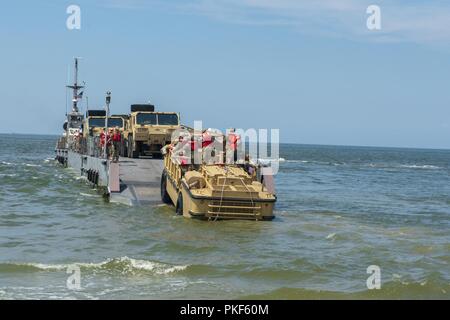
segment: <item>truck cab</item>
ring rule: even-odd
[[[98,136],[103,128],[105,131],[106,121],[106,112],[103,110],[89,110],[84,121],[83,130],[83,137],[94,136]],[[111,115],[108,119],[108,128],[114,128],[118,127],[122,134],[126,130],[128,122],[128,115]]]
[[[140,156],[151,156],[154,158],[158,158],[162,157],[161,150],[162,147],[171,142],[172,133],[180,127],[180,117],[178,113],[174,112],[159,112],[155,111],[154,106],[150,104],[136,104],[131,106],[131,113],[128,122],[128,127],[124,134],[124,141],[129,158],[136,158]]]

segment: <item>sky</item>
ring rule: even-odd
[[[159,111],[180,111],[183,123],[192,126],[194,120],[202,120],[205,128],[280,129],[280,142],[315,144],[434,148],[450,148],[450,4],[446,1],[389,0],[362,0],[220,0],[148,1],[137,0],[23,1],[1,1],[0,8],[0,109],[2,117],[0,133],[17,133],[61,134],[66,108],[66,84],[74,56],[80,57],[80,78],[87,83],[84,95],[88,96],[90,109],[103,108],[105,91],[112,91],[111,113],[128,113],[130,104],[152,102]],[[81,30],[69,30],[66,26],[68,5],[78,5],[81,10]],[[381,16],[381,30],[368,30],[366,23],[368,17],[367,6],[379,5]]]

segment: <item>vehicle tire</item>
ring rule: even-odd
[[[132,158],[139,158],[139,151],[132,151]]]
[[[129,136],[128,140],[127,141],[127,152],[128,158],[132,158],[132,151],[133,147],[132,142],[132,136]]]
[[[170,197],[167,191],[167,174],[165,170],[164,170],[161,177],[161,199],[163,203],[167,204],[171,204],[172,202]]]
[[[154,158],[152,159],[163,159],[163,157],[162,153],[154,153],[152,157]]]
[[[181,192],[180,192],[177,200],[176,211],[177,215],[183,215],[183,197]]]
[[[140,154],[141,148],[140,142],[137,142],[133,141],[132,158],[139,158]],[[137,150],[134,150],[135,149]]]
[[[123,152],[122,156],[124,157],[128,157],[128,140],[124,140],[123,145]]]
[[[135,147],[137,150],[138,145],[134,142],[132,135],[129,139],[129,148],[128,152],[129,154],[129,158],[138,158],[139,154],[139,150],[134,151]]]

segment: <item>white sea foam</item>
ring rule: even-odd
[[[440,169],[442,168],[437,166],[431,165],[401,165],[400,167],[404,168],[417,169]]]
[[[84,193],[80,193],[81,196],[88,197],[100,197],[100,195],[90,194]]]
[[[13,177],[17,176],[17,174],[0,174],[0,177]]]
[[[283,162],[287,161],[283,158],[274,159],[272,158],[260,158],[256,161],[260,164],[263,165],[268,165],[273,162]]]
[[[132,269],[152,271],[158,274],[166,274],[178,271],[186,270],[187,266],[171,266],[164,264],[145,260],[141,260],[129,258],[125,256],[118,259],[119,261],[124,263],[130,265]]]
[[[116,270],[123,274],[133,274],[139,271],[144,271],[159,275],[164,275],[184,270],[188,267],[185,265],[178,265],[178,266],[152,261],[135,259],[125,256],[119,258],[109,259],[96,263],[83,263],[61,264],[26,263],[14,264],[17,266],[33,267],[45,271],[64,271],[70,266],[77,266],[82,269],[93,270]]]
[[[336,233],[332,233],[328,235],[327,235],[326,239],[329,240],[330,239],[334,239],[336,235]]]
[[[28,167],[41,167],[41,165],[35,164],[24,163],[22,164]]]

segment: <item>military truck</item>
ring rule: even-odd
[[[172,112],[156,112],[153,104],[135,104],[131,106],[131,111],[126,130],[124,132],[124,144],[129,158],[136,158],[140,156],[150,156],[157,158],[161,158],[161,148],[170,142],[172,133],[180,126],[180,118],[178,113]]]
[[[90,110],[86,111],[86,116],[83,122],[83,137],[86,138],[89,136],[96,136],[100,134],[102,128],[104,129],[105,125],[106,111],[104,110]]]
[[[273,186],[273,176],[262,177],[261,167],[249,163],[235,164],[224,163],[226,150],[221,151],[219,157],[223,157],[215,164],[204,163],[196,164],[186,158],[184,151],[177,154],[177,150],[187,150],[182,148],[177,148],[178,144],[183,143],[181,138],[179,141],[175,140],[172,144],[164,148],[164,168],[161,179],[161,198],[164,203],[175,205],[176,213],[185,217],[212,220],[218,219],[223,220],[233,219],[250,220],[270,220],[274,218],[273,212],[276,199]]]
[[[102,129],[105,130],[106,121],[106,111],[102,110],[88,110],[86,113],[86,117],[83,124],[83,137],[94,136],[99,135]],[[129,115],[111,115],[108,119],[108,128],[114,128],[118,127],[122,134],[127,128]]]

